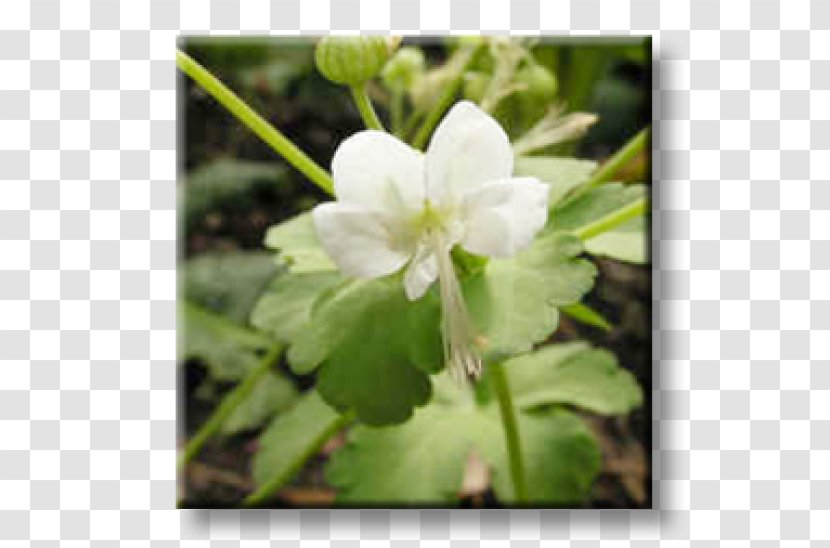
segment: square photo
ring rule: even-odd
[[[652,384],[650,220],[652,43],[648,37],[403,37],[356,35],[317,37],[182,37],[178,43],[179,173],[178,505],[182,508],[651,508]]]

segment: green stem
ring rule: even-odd
[[[261,138],[288,162],[318,186],[329,194],[333,194],[333,183],[330,175],[274,127],[252,109],[232,91],[196,61],[181,50],[176,50],[176,57],[177,66],[234,115],[238,119]]]
[[[621,208],[616,210],[601,218],[593,222],[576,229],[573,233],[582,240],[587,240],[612,229],[636,217],[645,213],[647,202],[645,197],[642,197]]]
[[[347,412],[339,416],[313,443],[308,446],[304,452],[297,457],[292,466],[288,467],[283,474],[277,475],[257,489],[245,498],[242,504],[245,507],[253,507],[258,506],[270,498],[277,489],[286,483],[286,481],[298,473],[305,462],[318,452],[325,443],[340,430],[352,422],[355,418],[354,412]]]
[[[412,144],[415,149],[423,149],[434,129],[444,114],[448,109],[463,82],[464,74],[473,60],[480,45],[475,44],[467,46],[458,52],[458,56],[455,61],[457,65],[455,72],[444,88],[415,135]]]
[[[504,432],[511,475],[516,501],[521,504],[528,502],[527,482],[516,413],[504,367],[502,363],[496,363],[489,366],[495,392],[498,402]]]
[[[638,133],[631,139],[609,159],[600,166],[586,182],[579,186],[569,199],[570,200],[583,195],[592,189],[602,184],[610,181],[616,175],[619,170],[627,164],[638,154],[642,151],[648,141],[650,128],[646,127]]]
[[[404,124],[401,133],[403,141],[410,142],[409,136],[414,132],[423,113],[416,110],[411,113]]]
[[[367,94],[365,84],[350,86],[350,90],[355,103],[366,126],[369,129],[384,131],[384,128],[374,109],[371,101]]]
[[[392,92],[390,110],[391,126],[393,134],[400,138],[403,138],[403,121],[404,99],[404,95],[403,90],[395,89]]]
[[[278,360],[282,352],[282,346],[276,345],[269,350],[259,363],[230,393],[225,396],[219,406],[208,419],[190,439],[179,457],[178,466],[182,467],[195,457],[208,439],[214,435],[225,421],[246,399],[254,389],[262,378]]]

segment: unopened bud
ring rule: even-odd
[[[318,70],[329,80],[336,83],[346,85],[360,85],[376,76],[389,58],[389,43],[387,37],[381,36],[327,36],[320,39],[317,45],[315,53],[315,60]]]
[[[388,88],[395,90],[403,90],[410,89],[418,78],[424,73],[425,65],[425,59],[422,51],[418,48],[406,46],[399,49],[391,59],[386,64],[381,74],[383,81]]]
[[[546,68],[536,63],[532,63],[525,66],[518,71],[515,78],[516,83],[522,86],[521,94],[533,99],[543,101],[549,101],[555,97],[558,89],[558,83],[556,77]]]

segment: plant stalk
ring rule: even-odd
[[[385,130],[378,116],[366,91],[365,84],[350,86],[350,91],[354,101],[360,113],[362,119],[367,128],[380,131],[385,131]]]
[[[504,432],[512,482],[514,486],[514,492],[516,500],[520,505],[528,502],[527,480],[520,440],[516,410],[513,403],[509,385],[502,363],[496,363],[489,366],[494,388],[498,402]]]
[[[638,154],[643,150],[649,139],[650,127],[647,127],[639,132],[611,157],[600,166],[587,181],[578,187],[568,199],[569,201],[583,195],[594,188],[611,180],[616,175],[619,170],[627,164]]]
[[[593,222],[576,229],[573,233],[583,241],[593,238],[622,224],[636,217],[645,213],[647,201],[645,197],[642,197],[621,208],[616,210],[601,218]]]
[[[333,183],[330,175],[274,127],[257,113],[232,91],[190,56],[178,49],[176,55],[177,66],[234,115],[239,120],[260,137],[289,163],[327,193],[333,196]]]
[[[400,138],[403,138],[403,123],[404,101],[404,92],[398,88],[392,91],[390,107],[391,128],[394,135]]]
[[[457,67],[453,75],[444,88],[415,135],[412,142],[413,147],[417,149],[423,149],[437,124],[448,109],[463,82],[465,72],[473,60],[481,44],[465,46],[465,49],[459,51],[456,59]]]
[[[218,407],[208,419],[189,440],[179,457],[178,462],[179,469],[184,466],[195,457],[209,438],[213,436],[227,419],[251,393],[263,377],[278,360],[284,348],[280,345],[274,345],[262,358],[256,368],[249,373],[232,391],[225,396]]]

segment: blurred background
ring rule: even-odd
[[[219,400],[257,361],[264,345],[247,321],[253,305],[280,267],[261,242],[268,227],[328,199],[192,81],[179,74],[179,132],[180,292],[182,332],[179,348],[181,414],[180,446],[210,415]],[[585,326],[564,316],[552,340],[586,339],[615,353],[621,365],[634,373],[646,396],[644,406],[623,419],[587,417],[603,449],[603,469],[586,506],[598,508],[650,507],[651,399],[651,267],[598,258],[599,282],[584,301],[612,323],[608,329]],[[227,38],[186,38],[178,44],[322,166],[327,168],[338,142],[364,127],[347,89],[328,82],[314,69],[314,44],[310,40]],[[651,121],[651,56],[649,40],[547,39],[533,47],[534,59],[556,77],[549,93],[570,112],[581,111],[596,113],[600,120],[577,142],[557,145],[546,152],[603,161]],[[270,419],[292,404],[311,381],[292,375],[284,364],[259,385],[251,398],[223,424],[221,435],[208,442],[181,478],[187,498],[183,506],[216,507],[236,506],[252,488],[249,466],[257,435]],[[342,439],[334,438],[281,495],[279,505],[324,505],[334,497],[322,478],[322,463]],[[496,114],[513,138],[528,127],[522,105],[506,101]],[[451,52],[455,43],[438,39],[403,40],[423,47],[429,66],[438,66]],[[648,157],[636,158],[617,179],[650,183]],[[382,119],[386,120],[385,95],[380,88],[370,90]],[[478,505],[472,498],[461,505]]]

